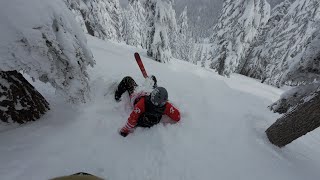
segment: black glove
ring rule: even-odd
[[[158,87],[157,86],[157,80],[155,76],[153,75],[152,74],[150,78],[154,81],[153,89],[154,88]]]
[[[120,130],[120,135],[124,137],[125,137],[129,134],[121,131]]]
[[[121,95],[120,95],[118,90],[115,91],[115,96],[114,97],[117,102],[120,102],[121,100]]]

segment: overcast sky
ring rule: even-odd
[[[129,0],[119,0],[120,2],[120,4],[122,7],[126,5],[128,1]]]

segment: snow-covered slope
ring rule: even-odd
[[[113,180],[143,179],[162,180],[212,179],[227,180],[239,179],[248,180],[262,180],[279,179],[283,180],[320,179],[320,164],[319,147],[320,133],[316,131],[296,141],[283,149],[279,149],[273,146],[267,141],[264,130],[275,121],[279,116],[268,111],[267,106],[279,97],[282,91],[239,75],[232,75],[230,79],[219,76],[210,70],[206,70],[179,60],[174,60],[167,64],[161,64],[146,58],[146,52],[119,44],[115,44],[88,37],[97,65],[89,70],[92,99],[88,104],[73,106],[65,104],[63,99],[54,93],[53,88],[47,85],[36,82],[34,84],[51,103],[52,110],[39,121],[21,126],[6,126],[1,128],[0,137],[0,172],[2,180],[24,179],[41,180],[77,172],[84,171]],[[149,129],[138,129],[126,138],[121,137],[117,131],[126,121],[131,109],[128,103],[128,98],[124,98],[122,102],[116,103],[113,98],[114,83],[120,81],[123,76],[130,75],[141,85],[145,82],[133,58],[134,51],[140,52],[148,72],[154,74],[158,79],[158,84],[167,88],[169,92],[169,99],[182,111],[182,121],[177,124],[161,124]]]

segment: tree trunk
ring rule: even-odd
[[[320,126],[320,92],[314,98],[307,102],[298,106],[296,109],[280,118],[272,125],[266,130],[267,136],[271,143],[279,147],[282,147],[290,143],[300,137],[312,131]]]
[[[227,45],[228,44],[224,44],[222,48],[222,53],[218,60],[218,66],[217,68],[218,74],[224,76],[225,74],[225,63],[227,55],[227,47],[226,49]]]
[[[49,109],[49,103],[45,99],[19,72],[15,71],[0,71],[0,120],[4,122],[16,122],[21,124],[28,121],[34,121],[39,118]]]

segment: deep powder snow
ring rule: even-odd
[[[102,41],[88,36],[89,44],[92,49],[97,65],[89,70],[91,93],[91,101],[82,105],[72,105],[66,104],[63,98],[56,94],[50,85],[34,82],[35,87],[50,101],[52,110],[39,121],[20,126],[0,124],[0,169],[1,179],[7,180],[24,179],[41,180],[83,171],[112,180],[146,179],[159,180],[215,179],[226,180],[240,179],[247,180],[262,180],[279,179],[283,180],[320,179],[320,166],[319,145],[320,135],[319,131],[313,132],[282,149],[278,149],[269,143],[263,131],[280,116],[269,111],[266,107],[280,97],[281,90],[262,84],[255,80],[238,75],[232,75],[230,79],[222,77],[211,71],[175,59],[170,64],[161,64],[147,58],[145,51],[124,45]],[[124,125],[131,110],[128,99],[125,95],[121,102],[116,103],[113,98],[113,91],[117,83],[125,76],[130,75],[140,84],[144,84],[144,80],[133,57],[135,51],[140,52],[146,68],[149,74],[154,74],[158,79],[158,84],[167,88],[170,101],[181,110],[182,116],[181,122],[177,124],[163,123],[149,129],[139,128],[125,139],[118,134],[118,130]]]

